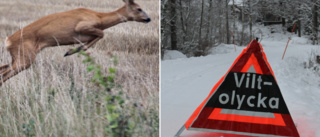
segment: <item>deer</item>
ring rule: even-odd
[[[72,49],[65,53],[65,57],[81,51],[85,51],[104,37],[103,30],[124,22],[131,21],[146,23],[150,22],[151,20],[147,14],[141,9],[139,5],[134,2],[134,0],[123,0],[126,4],[124,6],[112,12],[103,13],[84,8],[79,8],[64,12],[52,14],[41,18],[19,30],[12,35],[6,38],[5,43],[5,48],[10,54],[12,59],[11,63],[0,66],[0,88],[3,83],[20,72],[30,67],[35,61],[36,55],[43,49],[48,47],[77,44],[82,44],[78,48]]]

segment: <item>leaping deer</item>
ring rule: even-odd
[[[147,14],[141,9],[139,5],[134,2],[134,0],[123,0],[126,5],[115,11],[107,13],[102,13],[83,8],[76,9],[60,13],[53,14],[43,17],[13,34],[6,39],[6,48],[10,53],[12,59],[11,63],[0,67],[0,86],[7,80],[22,71],[30,67],[35,60],[37,54],[44,48],[59,45],[66,45],[84,43],[88,43],[75,49],[69,50],[64,56],[68,56],[80,51],[81,50],[86,50],[92,46],[104,36],[103,30],[123,22],[130,21],[134,21],[147,23],[151,21]]]

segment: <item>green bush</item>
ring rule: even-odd
[[[107,125],[105,126],[105,130],[109,136],[116,137],[131,137],[136,128],[139,121],[139,116],[137,115],[136,108],[132,108],[132,106],[128,106],[129,104],[124,105],[126,100],[128,100],[128,97],[126,97],[121,89],[121,85],[115,83],[116,73],[116,68],[110,67],[108,69],[108,74],[104,75],[102,72],[101,66],[95,63],[94,59],[88,54],[83,51],[80,51],[79,54],[85,57],[83,63],[87,64],[87,71],[94,74],[93,75],[90,82],[99,87],[103,90],[103,94],[105,103],[105,109],[107,113],[105,117],[107,121]],[[118,61],[117,57],[111,54],[113,65],[117,65]],[[101,96],[101,93],[98,94]]]

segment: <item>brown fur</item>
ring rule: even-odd
[[[7,80],[21,71],[29,67],[35,60],[37,54],[46,47],[83,43],[87,43],[87,44],[76,49],[68,51],[65,56],[71,55],[81,50],[87,50],[104,36],[103,30],[118,24],[122,22],[131,21],[145,22],[146,23],[150,21],[150,18],[140,9],[139,5],[135,4],[132,0],[125,0],[126,4],[121,8],[113,12],[107,13],[101,13],[83,8],[76,9],[60,13],[53,14],[43,17],[8,37],[6,41],[6,47],[12,58],[11,64],[4,65],[0,67],[0,86]]]

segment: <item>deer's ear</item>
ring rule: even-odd
[[[134,4],[134,0],[123,0],[125,3],[129,5]]]

